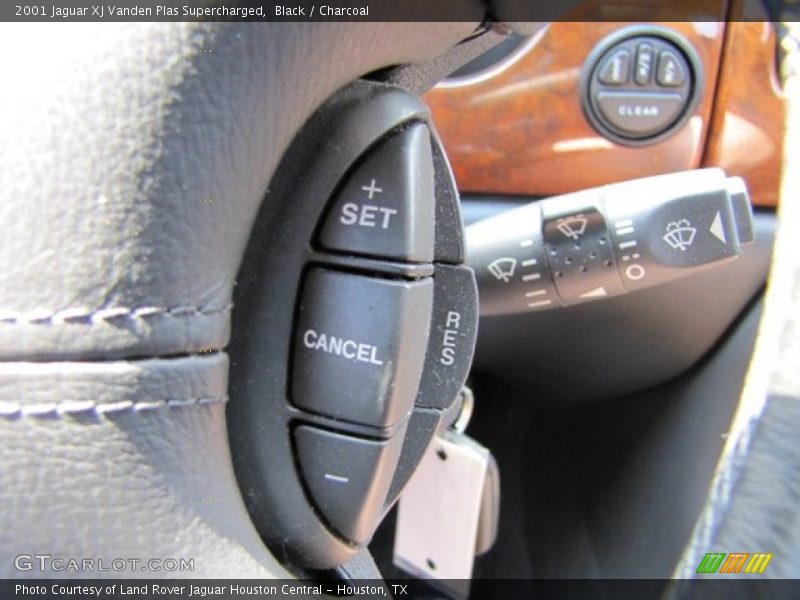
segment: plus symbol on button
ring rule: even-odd
[[[368,192],[368,197],[371,201],[374,195],[383,191],[382,188],[376,187],[376,180],[372,179],[369,186],[362,186],[361,190]]]

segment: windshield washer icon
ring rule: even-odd
[[[697,233],[697,229],[693,227],[688,219],[681,219],[681,220],[669,223],[666,227],[666,232],[662,239],[674,249],[684,251],[691,246]]]
[[[508,283],[514,274],[517,262],[516,259],[509,257],[501,258],[494,261],[488,265],[488,269],[495,278],[504,282]]]

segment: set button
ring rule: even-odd
[[[400,261],[431,262],[434,257],[435,188],[433,163],[429,130],[425,125],[419,124],[389,138],[368,154],[346,179],[333,201],[322,228],[319,241],[324,249]]]

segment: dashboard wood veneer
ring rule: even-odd
[[[770,22],[739,22],[729,24],[726,47],[721,68],[715,108],[708,139],[704,165],[722,167],[728,174],[741,176],[746,180],[754,205],[775,206],[778,200],[784,126],[784,102],[776,74],[774,29]]]
[[[462,192],[533,195],[554,195],[623,180],[707,166],[723,166],[729,173],[745,176],[756,203],[768,206],[776,201],[782,122],[782,105],[774,75],[774,38],[768,23],[685,22],[657,23],[682,35],[696,50],[704,71],[705,83],[700,100],[687,124],[668,139],[641,148],[618,145],[595,132],[582,112],[579,88],[581,71],[587,56],[604,37],[630,23],[594,22],[554,22],[515,59],[491,76],[456,84],[446,83],[433,88],[426,96]],[[723,61],[723,47],[727,48],[729,56]],[[714,110],[715,91],[720,91]]]

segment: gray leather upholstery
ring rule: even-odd
[[[118,558],[151,559],[194,559],[193,571],[138,573],[147,576],[265,576],[282,572],[262,546],[249,521],[231,471],[225,424],[225,409],[228,363],[222,352],[204,356],[98,363],[5,363],[0,366],[0,428],[3,440],[3,460],[0,499],[3,534],[0,538],[1,571],[4,576],[41,576],[38,568],[18,573],[14,560],[17,556],[48,555],[53,558],[103,559],[106,569]],[[80,576],[107,576],[114,573],[93,570]],[[78,573],[49,570],[45,575],[73,575]],[[128,562],[120,574],[137,575]]]
[[[475,29],[472,23],[150,24],[67,24],[57,26],[6,24],[0,32],[0,51],[17,59],[3,62],[1,105],[0,216],[4,232],[0,250],[0,360],[101,359],[194,352],[223,347],[227,340],[232,285],[254,215],[278,160],[305,118],[331,93],[358,76],[386,65],[429,60]]]
[[[0,576],[39,576],[39,571],[16,571],[13,558],[19,554],[45,553],[68,558],[194,558],[194,572],[161,575],[266,577],[286,575],[261,543],[246,514],[232,471],[225,424],[227,359],[222,351],[229,338],[232,287],[255,213],[283,151],[311,112],[336,89],[376,68],[430,60],[472,32],[477,23],[213,24],[4,24],[0,29],[0,52],[15,59],[2,61],[0,108],[0,361]],[[160,575],[127,570],[112,575]]]

